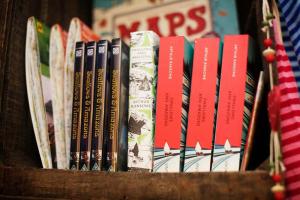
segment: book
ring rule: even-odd
[[[251,155],[251,153],[253,146],[253,141],[256,129],[256,125],[259,109],[260,111],[263,95],[264,87],[264,73],[262,70],[259,75],[259,77],[256,90],[255,98],[254,102],[253,107],[251,118],[248,131],[246,143],[244,152],[241,165],[241,171],[246,171],[246,170],[248,166]]]
[[[159,43],[159,39],[158,35],[151,31],[131,32],[130,53],[129,84],[129,92],[128,141],[128,165],[129,169],[142,169],[152,171],[153,167],[153,143],[155,124],[155,103],[156,93],[157,71],[157,52]]]
[[[51,88],[53,111],[53,115],[55,138],[55,150],[56,154],[55,157],[58,169],[68,169],[68,163],[66,155],[65,139],[64,122],[64,90],[63,86],[64,80],[64,63],[66,46],[67,34],[62,28],[59,24],[56,24],[51,27],[50,37],[49,56],[50,79],[51,83]]]
[[[64,112],[65,120],[64,118],[65,126],[65,132],[66,150],[67,160],[70,160],[70,143],[71,139],[72,113],[73,91],[74,77],[74,67],[75,57],[74,55],[76,42],[81,41],[87,42],[90,41],[97,41],[101,38],[99,36],[92,32],[93,31],[78,18],[73,18],[70,23],[67,40],[66,53],[64,67],[65,71],[64,72]]]
[[[107,163],[110,171],[127,171],[127,159],[128,143],[127,139],[128,119],[128,97],[129,75],[129,48],[120,38],[116,38],[112,40],[111,46],[112,52],[111,68],[110,72],[111,84],[110,91],[111,89],[109,109],[110,110],[109,117],[109,123],[108,128],[109,134],[107,158],[108,158]]]
[[[84,71],[83,69],[82,100],[81,126],[80,145],[80,162],[79,164],[80,170],[85,171],[90,170],[90,163],[91,147],[92,133],[93,111],[94,89],[94,77],[96,57],[96,43],[97,42],[93,41],[86,44],[85,58]]]
[[[52,101],[50,92],[49,63],[49,45],[50,29],[40,21],[33,17],[29,17],[27,23],[25,55],[25,62],[26,84],[30,113],[38,149],[43,168],[51,168],[55,165],[54,161],[55,155],[55,140],[52,110]]]
[[[212,171],[239,171],[241,157],[251,115],[252,110],[255,82],[253,77],[247,69],[249,49],[249,35],[229,35],[224,37],[224,42],[220,88],[217,119],[212,167]]]
[[[222,38],[227,34],[239,34],[236,0],[230,0],[223,1],[217,0],[189,0],[183,1],[177,0],[151,1],[143,1],[143,4],[139,1],[126,1],[110,8],[103,8],[95,6],[93,10],[93,30],[102,36],[106,39],[110,39],[113,37],[121,37],[125,42],[129,42],[131,32],[147,30],[151,30],[155,32],[161,37],[181,35],[185,36],[191,41],[197,38],[210,35],[217,36]]]
[[[182,36],[176,36],[172,37],[164,37],[160,39],[159,59],[158,70],[157,100],[156,109],[156,124],[155,131],[154,154],[154,163],[153,172],[179,172],[183,170],[184,158],[184,151],[187,123],[187,116],[189,107],[189,95],[193,58],[193,46]]]
[[[108,112],[108,108],[109,98],[108,100],[109,92],[109,84],[110,56],[111,58],[110,51],[110,43],[106,40],[101,40],[97,43],[96,54],[96,60],[94,80],[94,99],[93,112],[92,139],[91,162],[91,170],[100,170],[104,169],[105,163],[103,158],[106,157],[106,144],[108,137],[106,129],[107,125]]]
[[[75,54],[74,71],[73,97],[72,108],[72,123],[71,127],[72,133],[71,132],[70,151],[70,162],[69,162],[71,171],[72,170],[79,170],[80,152],[80,141],[81,129],[81,125],[82,115],[81,117],[82,109],[82,96],[83,79],[84,63],[85,47],[85,43],[83,42],[76,42]]]
[[[214,132],[215,116],[215,101],[217,93],[218,75],[218,59],[220,42],[220,38],[204,38],[195,40],[194,50],[193,71],[192,76],[190,100],[189,107],[187,135],[185,152],[184,171],[187,172],[205,172],[210,171],[212,150],[212,143]]]

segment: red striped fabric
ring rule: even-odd
[[[283,44],[276,44],[276,56],[279,81],[279,85],[281,94],[280,99],[280,109],[281,131],[281,136],[283,159],[286,169],[286,180],[288,196],[292,199],[300,199],[300,100],[296,80],[293,73],[290,62],[288,58],[285,50]]]

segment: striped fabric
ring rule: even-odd
[[[300,1],[298,0],[279,0],[279,1],[280,17],[281,27],[283,40],[285,49],[295,76],[299,93],[300,93]]]
[[[290,61],[291,66],[294,73],[298,89],[298,90],[300,94],[300,65],[297,59],[297,57],[293,48],[292,42],[291,42],[288,30],[287,29],[286,24],[284,20],[281,15],[280,21],[281,19],[281,25],[282,35],[284,43],[284,46],[286,50],[287,55]]]
[[[286,172],[287,194],[290,199],[300,199],[300,100],[297,87],[296,80],[292,71],[292,68],[284,47],[283,44],[277,43],[276,48],[276,54],[278,74],[280,91],[281,94],[280,99],[280,108],[281,132],[283,160],[286,168]]]

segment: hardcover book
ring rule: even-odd
[[[91,143],[92,137],[92,121],[93,111],[94,89],[94,76],[96,56],[96,41],[86,43],[85,59],[84,70],[83,72],[82,97],[81,129],[80,142],[80,161],[79,165],[80,170],[85,171],[89,170],[90,168]]]
[[[129,75],[129,48],[120,38],[112,39],[111,50],[112,48],[112,57],[110,75],[111,81],[111,85],[110,90],[111,90],[109,111],[110,109],[109,118],[109,134],[107,162],[110,171],[122,171],[127,170],[127,160],[128,142],[127,138],[128,122],[128,97]]]
[[[96,60],[94,80],[94,97],[93,114],[92,139],[91,162],[91,170],[102,170],[105,163],[103,158],[106,157],[106,143],[108,138],[107,131],[105,131],[106,127],[108,111],[108,105],[109,101],[108,97],[109,93],[109,79],[110,53],[110,43],[106,40],[101,40],[97,43],[96,54]]]
[[[142,169],[151,171],[153,167],[153,143],[155,123],[155,106],[157,74],[157,53],[159,42],[159,37],[153,31],[143,31],[139,32],[135,32],[131,33],[130,52],[129,90],[129,100],[128,143],[128,167],[131,169]]]
[[[55,146],[57,166],[58,169],[66,169],[69,167],[66,155],[65,137],[64,124],[64,90],[63,86],[64,82],[64,63],[66,46],[67,34],[60,25],[56,24],[56,25],[52,26],[50,36],[49,59],[50,77],[51,85],[51,89],[53,109],[53,116],[55,136]]]
[[[217,93],[218,75],[218,62],[220,39],[218,38],[204,38],[195,40],[195,46],[192,78],[191,89],[188,119],[187,137],[186,144],[185,153],[184,172],[201,172],[210,171],[213,135],[214,131],[215,116],[215,101]]]
[[[74,55],[76,42],[81,41],[87,42],[90,41],[99,41],[99,36],[93,33],[90,28],[77,18],[73,18],[71,21],[68,33],[67,43],[66,50],[66,54],[64,66],[65,71],[64,72],[64,111],[65,121],[64,119],[66,148],[67,160],[70,160],[70,148],[72,119],[72,109],[73,95],[74,73],[74,67],[75,57]]]
[[[172,37],[165,37],[160,39],[159,61],[158,72],[157,100],[156,109],[156,120],[154,150],[154,165],[153,172],[179,172],[183,170],[184,158],[184,152],[188,112],[190,84],[193,59],[193,48],[189,42],[182,36],[176,36]]]
[[[80,150],[81,121],[82,105],[82,95],[83,79],[84,63],[85,47],[85,43],[83,42],[76,42],[75,54],[74,73],[73,95],[74,95],[73,99],[72,108],[72,123],[71,127],[72,133],[71,131],[70,153],[70,169],[75,170],[79,170]]]
[[[236,2],[235,0],[228,0],[224,1],[218,0],[184,0],[144,1],[130,0],[109,8],[99,8],[95,7],[93,11],[93,30],[102,36],[106,39],[110,39],[113,37],[120,37],[128,43],[130,39],[130,33],[133,32],[145,30],[151,30],[155,32],[161,37],[169,36],[184,35],[191,41],[197,38],[209,35],[213,35],[222,38],[227,34],[238,34],[239,32]]]
[[[50,29],[44,24],[33,17],[30,17],[27,22],[26,44],[25,53],[25,60],[26,84],[30,111],[34,132],[43,168],[52,168],[55,164],[55,140],[52,110],[52,99],[50,91],[49,60],[49,45]]]
[[[245,142],[252,110],[255,82],[253,76],[247,72],[248,56],[249,52],[248,49],[250,45],[248,35],[229,35],[224,37],[224,42],[220,90],[215,138],[213,160],[212,167],[212,171],[239,171],[241,156]]]

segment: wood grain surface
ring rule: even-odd
[[[4,196],[18,196],[34,198],[82,199],[134,199],[154,199],[172,199],[176,200],[183,199],[222,199],[226,200],[243,199],[261,199],[263,200],[272,199],[272,195],[270,188],[273,183],[267,172],[261,171],[238,173],[155,173],[119,172],[114,173],[102,172],[87,172],[63,170],[54,170],[23,168],[0,167],[0,193]]]

